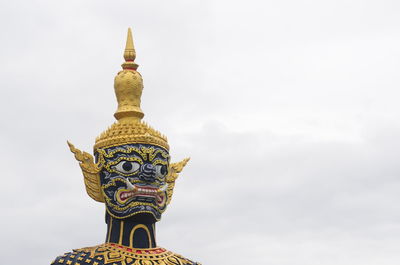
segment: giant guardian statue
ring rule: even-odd
[[[137,70],[138,66],[135,62],[136,53],[134,49],[131,30],[129,29],[124,55],[125,61],[122,65],[122,69],[115,78],[114,87],[118,104],[118,108],[114,115],[116,119],[115,123],[97,137],[94,147],[94,157],[90,154],[77,149],[74,145],[68,142],[69,147],[79,164],[83,173],[87,193],[92,199],[105,204],[107,229],[105,243],[95,246],[76,249],[57,257],[51,264],[56,265],[180,265],[196,265],[200,264],[165,249],[157,245],[155,235],[155,223],[161,219],[161,215],[166,209],[172,198],[176,179],[188,161],[188,158],[176,163],[171,163],[167,138],[159,132],[141,120],[144,116],[140,106],[143,84],[142,76]]]

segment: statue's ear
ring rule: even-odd
[[[173,193],[174,188],[176,179],[178,178],[179,174],[183,169],[186,165],[190,158],[186,158],[181,161],[176,163],[174,163],[170,164],[167,177],[166,176],[166,180],[168,184],[167,193],[168,197],[167,204],[169,204],[171,200]]]
[[[93,199],[99,202],[104,202],[103,196],[101,192],[100,177],[100,167],[94,163],[94,159],[92,155],[86,152],[84,152],[74,147],[74,145],[67,141],[67,142],[72,153],[74,153],[76,160],[80,162],[80,166],[84,177],[84,181],[87,193]]]

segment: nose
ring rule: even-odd
[[[151,164],[146,164],[142,165],[141,171],[139,175],[139,178],[144,181],[149,182],[154,182],[155,180],[156,171],[154,166]]]

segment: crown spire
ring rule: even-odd
[[[134,47],[132,35],[131,28],[128,28],[127,38],[126,42],[126,46],[124,51],[124,55],[125,63],[122,64],[122,68],[125,69],[137,70],[138,66],[134,61],[136,57],[136,53]]]
[[[118,109],[114,115],[117,120],[122,122],[127,121],[137,121],[142,119],[144,115],[140,107],[142,90],[143,90],[143,81],[141,75],[137,71],[138,65],[134,61],[136,57],[136,54],[133,43],[132,33],[129,27],[128,30],[126,45],[124,52],[124,57],[125,61],[122,65],[123,70],[119,72],[115,78],[114,83],[115,93],[117,98],[118,104]]]

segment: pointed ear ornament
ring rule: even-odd
[[[167,193],[168,197],[167,204],[169,204],[172,198],[174,188],[176,179],[178,178],[179,174],[183,169],[186,165],[190,158],[186,158],[181,161],[176,163],[174,163],[170,164],[169,168],[169,172],[166,178],[166,180],[168,184]]]
[[[87,193],[93,199],[99,202],[104,202],[103,196],[101,192],[100,177],[99,173],[101,168],[100,164],[94,164],[94,159],[92,155],[86,152],[80,150],[74,147],[74,145],[67,141],[67,142],[72,153],[74,153],[76,160],[80,162],[80,166],[84,177],[84,181]]]

